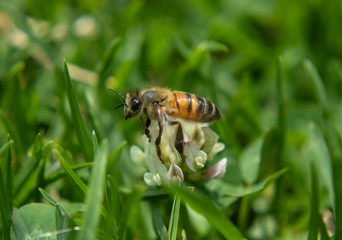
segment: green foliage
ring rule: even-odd
[[[237,229],[225,216],[222,211],[218,208],[208,199],[204,195],[197,191],[193,191],[187,187],[174,185],[170,189],[176,193],[181,198],[192,208],[197,212],[206,217],[211,224],[227,239],[244,239]]]
[[[312,165],[311,172],[311,202],[310,200],[311,206],[310,225],[309,229],[308,240],[312,240],[317,239],[318,233],[318,227],[320,216],[318,212],[319,204],[319,197],[318,186],[317,173],[314,165]]]
[[[41,204],[33,203],[34,204],[29,204],[22,207],[18,209],[14,209],[13,216],[13,226],[16,238],[19,239],[26,239],[28,235],[34,238],[44,237],[45,233],[54,232],[56,228],[55,215],[55,211],[54,207],[45,204]]]
[[[85,196],[88,192],[88,188],[83,182],[77,174],[73,170],[70,164],[68,163],[72,161],[68,159],[68,155],[67,154],[60,146],[59,149],[54,151],[54,153],[59,161],[61,166],[63,167],[66,172],[68,177],[70,180],[78,190],[80,190]]]
[[[65,80],[66,90],[67,95],[70,108],[71,112],[73,125],[76,130],[77,136],[81,146],[81,149],[85,152],[83,153],[85,157],[89,162],[91,160],[93,156],[93,151],[92,153],[93,148],[91,148],[91,141],[83,120],[82,119],[77,100],[72,81],[71,81],[66,61],[64,61],[64,63],[63,67]]]
[[[167,230],[164,224],[160,213],[157,207],[153,205],[151,207],[153,224],[154,230],[158,238],[159,239],[164,240],[168,239],[169,236],[168,235]],[[171,230],[170,233],[171,235]],[[171,225],[171,222],[170,223]]]
[[[172,208],[169,225],[168,230],[168,239],[172,239],[173,240],[177,239],[177,230],[179,218],[180,205],[180,201],[179,197],[175,196]]]
[[[106,168],[105,169],[107,159],[108,149],[108,142],[104,140],[99,147],[98,151],[96,153],[94,161],[94,165],[91,176],[89,191],[86,198],[85,205],[85,212],[82,219],[82,228],[79,235],[78,234],[78,239],[92,239],[96,238],[96,233],[99,220],[101,206],[104,193],[104,187]]]
[[[0,148],[0,158],[4,164],[2,164],[4,167],[1,166],[0,171],[0,184],[1,194],[0,205],[1,221],[2,239],[10,239],[9,231],[12,223],[11,214],[11,188],[12,184],[11,173],[11,165],[10,167],[11,159],[11,152],[10,148],[13,143],[13,140],[10,140]]]
[[[222,1],[146,1],[142,0],[122,1],[31,1],[0,1],[0,239],[11,239],[162,239],[318,239],[342,239],[342,150],[341,123],[342,60],[341,40],[342,4],[338,1]],[[132,144],[143,146],[141,134],[143,130],[139,120],[125,121],[122,111],[113,109],[123,101],[107,89],[111,88],[123,94],[130,90],[143,89],[154,85],[193,93],[211,100],[220,110],[222,118],[211,125],[227,148],[217,157],[228,157],[227,171],[223,179],[152,188],[148,188],[142,179],[146,169],[129,156]],[[323,216],[327,211],[333,215],[333,221],[327,221]]]

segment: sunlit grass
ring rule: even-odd
[[[334,239],[341,239],[342,165],[341,127],[342,53],[340,49],[342,34],[340,27],[342,6],[339,2],[307,1],[296,2],[280,1],[197,1],[187,2],[165,1],[82,1],[71,4],[67,1],[17,1],[0,2],[0,239],[44,238],[49,239],[145,239],[311,239],[327,239],[336,232]],[[220,109],[223,118],[211,125],[226,147],[212,162],[228,157],[228,166],[225,178],[152,188],[144,184],[143,175],[147,170],[130,158],[130,147],[136,144],[143,149],[142,126],[138,119],[125,121],[122,111],[113,109],[122,102],[108,87],[125,94],[128,90],[143,89],[154,85],[196,94],[210,100]],[[326,213],[332,213],[333,221],[324,220]]]

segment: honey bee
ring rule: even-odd
[[[140,118],[143,123],[145,130],[145,134],[151,142],[151,138],[149,128],[152,120],[157,120],[159,129],[158,135],[155,141],[156,151],[159,159],[163,162],[161,158],[160,143],[163,130],[163,126],[166,122],[169,125],[178,125],[176,136],[175,147],[181,154],[183,151],[183,133],[180,121],[173,121],[169,120],[169,116],[189,121],[207,123],[220,119],[221,116],[219,111],[215,105],[209,101],[201,97],[194,94],[178,91],[171,91],[165,88],[153,87],[154,88],[149,88],[142,91],[131,91],[127,93],[126,98],[121,94],[112,89],[109,89],[121,97],[124,103],[115,108],[124,107],[125,120],[140,116]],[[146,122],[143,121],[142,114],[147,116]]]

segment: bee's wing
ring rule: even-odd
[[[165,125],[168,121],[168,115],[159,105],[157,108],[158,118],[158,120],[163,124]]]

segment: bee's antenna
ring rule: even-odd
[[[127,106],[126,103],[126,101],[123,95],[114,90],[110,88],[108,88],[109,90],[115,93],[121,97],[124,103],[123,105]],[[120,107],[122,106],[121,104]]]
[[[116,107],[114,108],[117,109],[123,106],[128,106],[125,104],[121,104]]]

